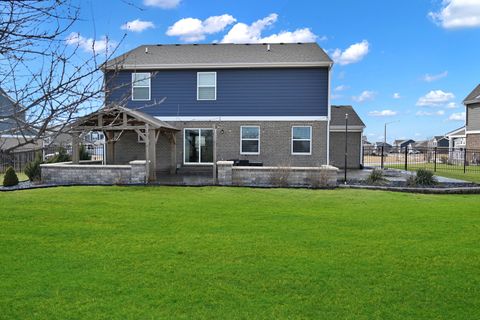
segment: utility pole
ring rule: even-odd
[[[384,166],[384,153],[387,148],[386,149],[387,133],[387,125],[398,122],[400,121],[398,120],[394,121],[384,123],[384,140],[382,150],[381,161],[382,159],[381,167],[383,170]]]

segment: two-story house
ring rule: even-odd
[[[241,160],[269,166],[317,166],[329,163],[330,75],[333,62],[325,52],[315,43],[295,43],[291,44],[215,44],[171,45],[143,45],[107,62],[104,67],[106,96],[105,106],[116,105],[139,111],[164,122],[179,130],[176,136],[175,156],[176,168],[208,167],[216,160]],[[143,155],[142,137],[133,131],[123,133],[114,150],[115,163],[141,159]],[[156,151],[157,171],[171,170],[171,150],[166,136],[160,136],[157,141]],[[359,145],[351,155],[359,167],[362,122],[356,124],[361,130],[356,130],[351,142]]]
[[[9,150],[22,151],[36,149],[40,148],[42,142],[31,143],[25,144],[26,140],[33,137],[35,135],[27,128],[25,128],[25,113],[19,110],[21,107],[0,87],[0,151],[5,150]]]
[[[464,100],[463,102],[466,108],[466,125],[465,129],[466,139],[466,145],[467,149],[473,149],[480,150],[480,85],[478,85]]]

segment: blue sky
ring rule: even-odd
[[[96,39],[96,45],[101,51],[105,35],[112,42],[120,42],[120,54],[141,44],[154,43],[193,43],[264,41],[279,42],[315,40],[336,60],[332,78],[332,104],[352,104],[367,124],[366,134],[371,141],[383,139],[383,123],[397,121],[389,126],[388,139],[411,138],[418,140],[445,133],[463,125],[464,109],[461,101],[480,81],[480,0],[419,0],[411,1],[353,0],[319,1],[285,0],[244,0],[240,1],[208,0],[79,0],[83,20],[71,30],[79,33],[72,41],[84,46],[87,52],[91,39]]]

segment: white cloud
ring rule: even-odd
[[[171,9],[176,7],[180,4],[181,0],[144,0],[143,3],[147,6],[151,6],[158,7],[164,9]]]
[[[139,19],[137,19],[126,23],[121,26],[121,29],[124,30],[135,32],[141,32],[147,29],[156,27],[155,26],[151,21],[143,21]]]
[[[334,91],[339,92],[347,90],[349,87],[345,85],[340,85],[336,87],[335,87]]]
[[[357,102],[364,102],[369,100],[373,100],[376,94],[374,91],[371,91],[365,90],[358,96],[353,96],[352,99]]]
[[[435,112],[419,111],[415,114],[418,116],[442,116],[446,113],[445,112],[444,110],[439,110]]]
[[[392,97],[394,98],[392,99],[401,99],[401,95],[398,93],[394,93]]]
[[[169,27],[166,33],[169,36],[179,36],[182,41],[188,42],[192,42],[204,40],[207,34],[212,34],[217,33],[224,30],[227,26],[235,22],[236,20],[233,16],[226,14],[219,16],[212,16],[202,21],[200,19],[192,18],[184,18],[179,20]]]
[[[449,116],[448,120],[453,121],[465,121],[466,117],[466,112],[461,112],[457,113],[454,113]]]
[[[454,109],[458,108],[458,106],[455,102],[451,102],[447,104],[446,107],[448,109]]]
[[[445,105],[455,98],[454,94],[453,93],[445,92],[441,90],[434,90],[419,98],[416,104],[418,106],[429,106],[436,107]]]
[[[346,65],[358,62],[362,60],[369,52],[369,43],[366,39],[361,42],[353,44],[343,51],[340,49],[335,49],[332,54],[332,57],[335,62],[341,65]]]
[[[445,71],[439,74],[434,75],[426,74],[422,77],[425,82],[431,82],[439,80],[448,76],[448,71]]]
[[[224,43],[276,43],[313,42],[317,40],[318,36],[313,33],[309,28],[303,28],[292,31],[282,31],[278,33],[263,37],[262,34],[265,28],[274,24],[278,18],[278,14],[273,13],[262,19],[256,21],[249,25],[240,22],[234,25],[220,42]],[[324,40],[325,36],[319,39]]]
[[[343,97],[342,95],[338,94],[332,94],[331,97],[332,100],[337,100]]]
[[[480,27],[480,1],[476,0],[444,0],[440,11],[436,12],[430,12],[429,15],[436,23],[447,29]]]
[[[87,52],[101,53],[116,46],[116,42],[110,40],[105,36],[98,40],[91,38],[86,38],[80,35],[80,33],[72,32],[65,40],[68,45],[76,46]]]
[[[392,110],[386,109],[387,110],[375,111],[370,111],[369,114],[370,116],[379,117],[388,117],[397,115],[397,112]]]

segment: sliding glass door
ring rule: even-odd
[[[213,129],[184,129],[184,164],[213,164]]]

